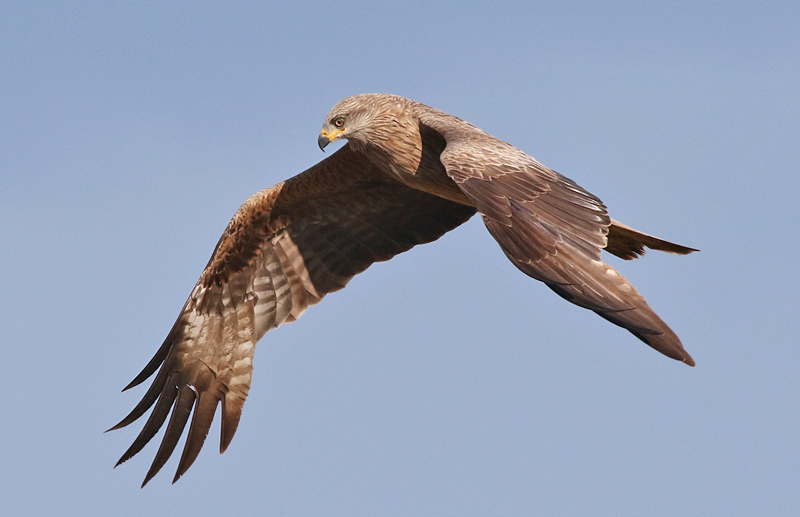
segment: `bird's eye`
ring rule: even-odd
[[[335,127],[340,128],[344,127],[345,123],[345,121],[343,117],[338,117],[333,120],[333,124]]]

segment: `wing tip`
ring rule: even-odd
[[[112,427],[103,432],[106,433],[120,429],[125,427],[129,425],[139,417],[131,418],[130,414],[124,418],[118,423]]]
[[[148,473],[145,478],[140,487],[140,489],[143,489],[147,484],[155,475],[158,472],[152,472],[148,471]]]
[[[677,361],[682,362],[691,367],[695,367],[696,363],[689,353],[685,350],[679,338],[665,324],[666,330],[657,333],[648,335],[638,333],[628,329],[630,331],[649,346],[660,353]]]

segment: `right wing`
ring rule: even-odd
[[[602,261],[601,253],[608,243],[607,235],[612,222],[603,203],[571,180],[544,166],[523,152],[481,131],[461,123],[447,123],[445,118],[436,128],[448,142],[440,158],[448,174],[475,205],[488,229],[513,264],[526,275],[541,281],[567,301],[593,311],[605,319],[624,328],[657,351],[691,366],[695,364],[677,336],[649,306],[645,300],[628,281],[613,268]]]
[[[419,244],[430,242],[471,218],[476,209],[409,188],[375,168],[364,157],[347,146],[300,175],[253,195],[238,211],[223,234],[209,262],[163,345],[144,369],[124,390],[137,386],[158,370],[156,377],[138,405],[113,430],[129,425],[156,404],[138,437],[120,459],[117,466],[139,452],[161,428],[172,408],[166,432],[142,487],[158,472],[173,452],[194,407],[194,413],[174,482],[190,467],[202,447],[218,405],[222,402],[222,417],[220,451],[224,452],[234,435],[250,385],[255,345],[268,330],[297,319],[308,306],[319,302],[326,294],[343,288],[351,278],[375,262],[384,261]]]

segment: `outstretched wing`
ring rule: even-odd
[[[461,125],[450,130],[439,125],[438,130],[448,143],[440,158],[448,174],[475,204],[489,230],[513,264],[528,275],[543,282],[555,292],[572,303],[591,310],[607,320],[628,330],[651,347],[668,356],[691,365],[695,364],[673,331],[659,318],[633,286],[613,268],[602,261],[601,252],[607,244],[608,229],[612,222],[602,202],[569,179],[549,169],[521,151],[478,130]],[[650,237],[629,228],[631,241],[619,244],[620,253],[637,254],[639,242],[633,237]],[[679,247],[668,251],[687,252],[694,250]],[[659,245],[655,241],[669,244],[654,238],[644,245]]]
[[[381,172],[347,145],[332,156],[293,178],[256,194],[239,209],[222,236],[208,264],[161,348],[140,374],[125,389],[138,385],[158,370],[155,379],[137,406],[113,430],[129,425],[156,404],[141,432],[116,465],[134,456],[154,437],[173,409],[162,441],[142,487],[155,475],[171,455],[189,418],[191,423],[174,482],[189,468],[201,449],[220,401],[222,418],[220,451],[224,453],[235,432],[250,385],[255,345],[268,330],[298,318],[308,306],[319,302],[325,294],[344,288],[350,279],[373,263],[386,260],[418,244],[430,242],[469,219],[476,209],[408,188]]]

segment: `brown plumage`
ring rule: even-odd
[[[173,483],[192,465],[204,442],[218,405],[221,401],[221,453],[227,448],[236,430],[250,385],[255,345],[267,331],[294,320],[326,294],[343,288],[353,276],[418,244],[430,242],[468,220],[477,211],[511,262],[527,275],[541,281],[564,298],[624,328],[655,349],[672,358],[695,365],[677,337],[624,278],[600,259],[602,248],[627,260],[642,255],[645,247],[684,255],[696,250],[651,237],[610,219],[602,202],[569,179],[545,167],[531,157],[462,120],[413,101],[392,95],[366,94],[343,99],[326,118],[319,140],[320,148],[335,139],[347,139],[349,144],[307,171],[252,196],[235,214],[168,336],[152,360],[125,390],[140,384],[158,370],[156,377],[138,405],[113,430],[129,425],[156,404],[139,435],[117,464],[124,462],[142,449],[163,425],[172,409],[163,440],[142,486],[155,475],[171,455],[191,414],[191,425]]]

